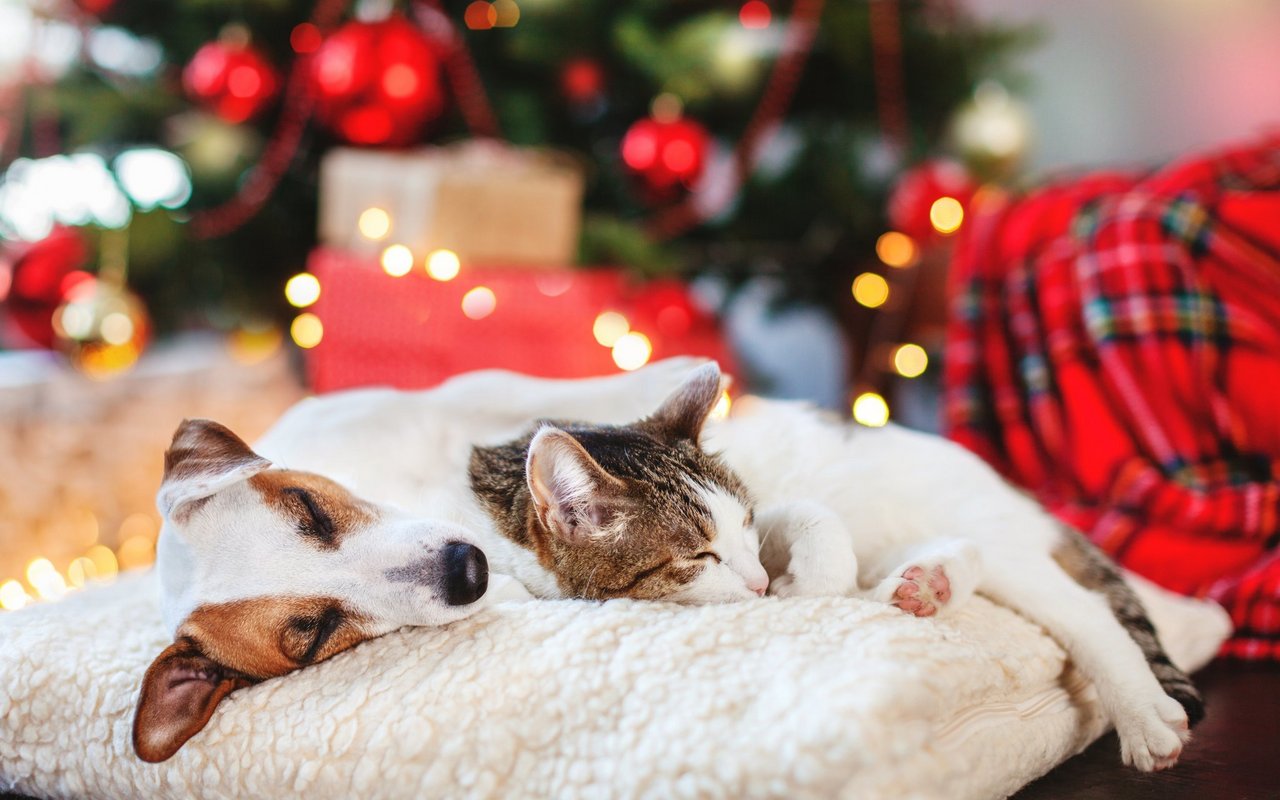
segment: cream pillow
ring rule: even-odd
[[[43,797],[150,798],[655,797],[802,797],[985,798],[1009,794],[1086,746],[1106,729],[1090,686],[1069,668],[1059,645],[1021,616],[979,598],[951,617],[922,620],[865,600],[831,598],[759,601],[698,608],[629,601],[543,601],[499,606],[442,629],[409,629],[373,640],[314,667],[237,692],[220,706],[208,726],[166,763],[144,764],[131,751],[130,727],[139,681],[152,658],[170,642],[159,619],[155,575],[145,573],[50,604],[0,616],[0,789]],[[1230,631],[1226,615],[1217,605],[1174,597],[1148,585],[1141,589],[1173,659],[1189,669],[1206,664]]]

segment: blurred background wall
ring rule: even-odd
[[[966,0],[967,7],[981,19],[1005,23],[1036,23],[1044,37],[1037,47],[1030,48],[1019,65],[1030,78],[1022,95],[1033,117],[1035,136],[1028,163],[1033,171],[1079,167],[1143,164],[1258,133],[1280,116],[1280,2],[1261,0],[1078,0],[1063,2],[1012,0]]]

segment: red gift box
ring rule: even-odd
[[[616,311],[628,319],[631,330],[647,337],[653,347],[650,361],[683,354],[716,358],[727,371],[733,371],[732,358],[716,319],[698,306],[686,285],[672,279],[636,284],[620,269],[560,269],[548,270],[464,265],[459,275],[448,282],[431,279],[419,262],[408,275],[394,278],[382,270],[376,258],[330,248],[313,250],[308,269],[321,281],[321,296],[310,310],[323,324],[322,340],[308,352],[307,363],[312,387],[318,392],[373,385],[412,388],[430,387],[456,374],[479,369],[500,368],[547,377],[574,378],[619,372],[611,348],[598,343],[592,331],[599,314]],[[492,304],[484,291],[492,292]]]

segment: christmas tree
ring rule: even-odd
[[[202,0],[148,3],[127,0],[53,1],[0,6],[12,32],[5,57],[11,78],[0,83],[0,168],[0,235],[15,242],[44,239],[54,223],[77,225],[87,237],[86,270],[115,270],[146,306],[158,333],[193,327],[232,328],[288,319],[283,287],[315,245],[318,162],[336,144],[389,148],[497,135],[515,144],[569,152],[585,167],[585,210],[578,262],[627,266],[642,274],[776,276],[789,296],[817,301],[852,318],[851,280],[864,270],[883,271],[875,246],[887,229],[886,198],[908,166],[940,154],[982,79],[1016,80],[1010,60],[1029,39],[1028,31],[978,25],[950,2],[701,0],[515,0],[399,3],[269,0],[231,4]],[[372,111],[343,96],[347,84],[380,79],[385,102]],[[91,181],[123,188],[125,198],[72,202]],[[966,152],[981,178],[1006,168],[1000,154]],[[403,61],[369,77],[395,51]]]

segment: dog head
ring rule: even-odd
[[[133,738],[136,752],[144,761],[165,761],[206,724],[220,701],[236,689],[324,660],[365,640],[405,626],[439,625],[460,619],[479,609],[488,583],[487,561],[466,530],[448,523],[411,518],[400,511],[360,499],[335,482],[315,474],[276,468],[225,427],[206,420],[187,420],[178,429],[165,458],[165,475],[156,501],[164,520],[157,555],[165,620],[176,641],[156,658],[145,674],[134,721]]]

